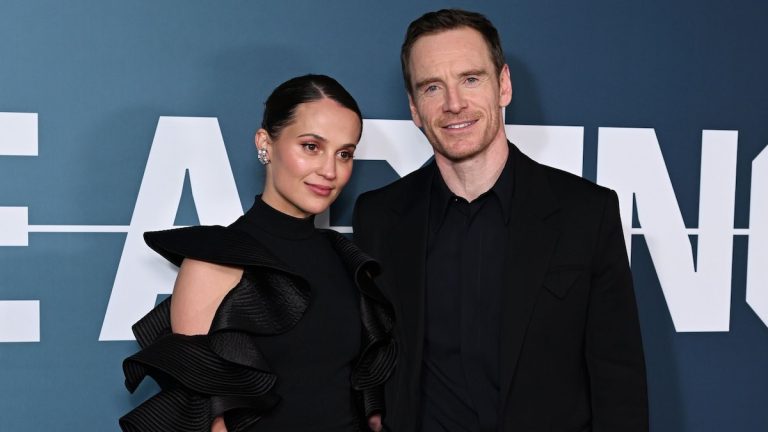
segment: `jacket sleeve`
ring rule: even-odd
[[[586,330],[585,353],[590,382],[594,432],[623,431],[648,431],[648,408],[645,365],[639,322],[631,274],[624,242],[616,193],[610,190],[605,204],[591,272],[591,290]]]

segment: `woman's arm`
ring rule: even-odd
[[[243,272],[241,268],[225,266],[187,258],[182,263],[175,283],[171,300],[171,326],[174,333],[189,335],[208,334],[215,313],[224,297],[241,279]],[[216,417],[213,422],[211,428],[211,432],[227,432],[223,417]]]
[[[241,279],[243,272],[241,268],[227,266],[186,258],[182,263],[175,283],[171,300],[171,326],[173,332],[186,335],[199,335],[208,333],[216,310],[225,296]]]

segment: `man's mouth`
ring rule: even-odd
[[[453,123],[442,127],[444,128],[454,130],[458,130],[466,128],[471,126],[477,122],[477,120],[470,120],[472,121],[468,121],[457,123]]]

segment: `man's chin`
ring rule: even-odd
[[[478,146],[469,147],[451,148],[447,148],[443,147],[438,150],[436,148],[436,155],[440,156],[444,159],[452,163],[461,163],[472,159],[482,153],[483,147]]]

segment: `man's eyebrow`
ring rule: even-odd
[[[429,78],[427,78],[419,81],[415,83],[414,88],[417,89],[431,83],[441,81],[437,78],[433,77]]]
[[[304,134],[303,134],[296,136],[300,138],[303,137],[312,137],[320,141],[326,142],[328,140],[320,135],[313,133],[306,133]]]
[[[463,77],[472,76],[487,76],[488,72],[484,69],[473,69],[461,73],[459,76],[463,78]]]

